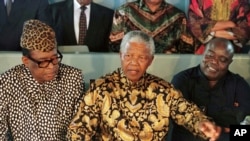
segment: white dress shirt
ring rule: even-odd
[[[74,16],[74,29],[77,42],[79,41],[79,22],[81,10],[81,5],[76,1],[78,0],[74,0],[73,5],[74,9],[73,7],[74,12],[73,10]],[[88,29],[90,17],[90,4],[88,5],[86,5],[86,9],[85,12],[87,24],[87,29]]]
[[[4,0],[6,6],[7,1],[8,0]],[[12,4],[14,1],[15,0],[12,0]]]

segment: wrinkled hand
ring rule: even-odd
[[[219,30],[217,31],[216,31],[214,36],[216,37],[225,38],[229,40],[233,40],[237,39],[233,32],[230,32],[226,30]]]
[[[215,141],[219,138],[221,131],[221,127],[217,126],[211,122],[209,121],[203,121],[205,122],[201,122],[199,127],[201,132],[203,132],[209,139],[209,141]]]

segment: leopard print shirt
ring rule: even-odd
[[[32,76],[29,70],[23,65],[16,66],[0,75],[0,141],[7,141],[14,140],[17,141],[65,141],[66,139],[67,127],[76,111],[77,107],[83,94],[84,89],[83,76],[81,70],[62,64],[60,64],[59,72],[55,79],[40,85]]]
[[[202,136],[204,135],[198,131],[198,123],[202,120],[206,120],[209,118],[201,113],[197,106],[188,102],[183,98],[181,93],[174,88],[173,85],[153,75],[146,73],[137,84],[133,84],[129,81],[121,70],[121,68],[119,68],[112,73],[100,78],[90,85],[90,88],[83,98],[79,109],[76,115],[73,119],[69,127],[68,138],[73,141],[85,140],[86,141],[92,140],[99,141],[103,140],[104,141],[157,141],[164,140],[164,138],[167,134],[169,129],[169,121],[171,117],[176,123],[184,126],[195,134]]]

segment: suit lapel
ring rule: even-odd
[[[29,0],[27,0],[15,0],[13,4],[12,5],[12,9],[9,16],[9,21],[13,23],[14,22],[18,22],[23,20],[19,20],[25,16],[24,13],[28,13],[26,12],[28,8],[29,10],[29,4],[26,4],[30,2],[26,2]]]
[[[62,11],[66,13],[62,15],[64,16],[63,18],[66,26],[65,29],[67,29],[67,33],[69,33],[69,37],[67,38],[71,38],[71,40],[75,42],[75,44],[77,43],[74,30],[74,13],[73,0],[67,0],[66,2],[66,6],[64,11]]]
[[[6,7],[4,3],[4,0],[1,0],[0,3],[0,18],[1,16],[0,23],[0,32],[3,27],[7,22],[7,16]]]
[[[86,40],[88,41],[90,37],[96,36],[94,34],[96,33],[96,29],[95,27],[99,26],[103,26],[98,24],[100,23],[95,22],[98,21],[99,17],[100,14],[102,14],[97,12],[99,12],[95,4],[96,3],[91,2],[91,5],[90,18],[89,26],[87,31],[87,35],[85,39]]]

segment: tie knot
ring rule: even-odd
[[[84,11],[85,11],[87,7],[85,6],[81,6],[81,10]]]

